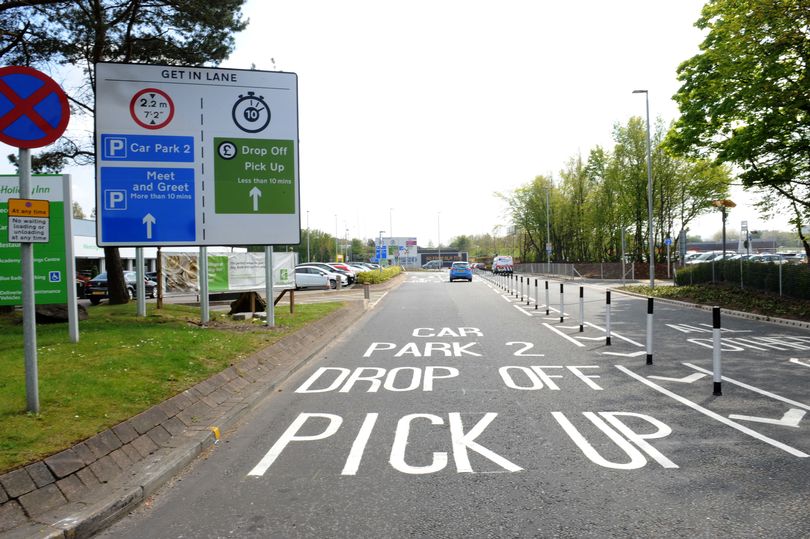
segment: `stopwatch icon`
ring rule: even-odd
[[[265,129],[269,124],[271,117],[271,112],[269,107],[262,96],[256,96],[254,91],[250,91],[245,95],[240,95],[233,107],[232,113],[232,117],[237,127],[242,130],[249,133],[256,133]]]

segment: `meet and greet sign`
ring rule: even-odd
[[[67,287],[71,284],[67,264],[68,259],[66,241],[70,229],[69,204],[65,203],[66,184],[70,181],[68,176],[34,176],[31,180],[31,194],[36,200],[19,199],[19,178],[15,176],[0,176],[0,305],[22,305],[22,275],[20,243],[12,240],[17,232],[9,224],[10,219],[21,219],[25,222],[47,220],[48,235],[47,242],[33,243],[35,294],[36,304],[53,304],[68,303]],[[23,232],[39,236],[41,229],[24,227]],[[31,206],[25,206],[26,202],[31,202]]]

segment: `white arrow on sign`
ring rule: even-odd
[[[608,355],[626,357],[636,357],[642,355],[646,353],[646,351],[642,350],[643,351],[639,351],[630,353],[607,352],[601,352],[601,354]]]
[[[253,198],[253,211],[258,211],[258,205],[259,199],[262,195],[262,194],[261,190],[256,187],[255,187],[250,190],[249,195],[249,196]]]
[[[146,231],[147,239],[152,239],[152,224],[156,223],[156,219],[150,214],[152,213],[147,213],[143,218],[141,223],[146,224]]]
[[[798,428],[800,422],[806,413],[806,411],[796,408],[792,408],[785,413],[781,419],[773,419],[760,417],[732,414],[728,416],[731,419],[762,423]]]
[[[659,376],[648,376],[648,378],[666,381],[685,383],[692,383],[708,375],[701,373],[694,373],[682,378],[675,378]]]
[[[790,358],[789,362],[809,367],[810,367],[810,360],[808,359],[792,358]]]

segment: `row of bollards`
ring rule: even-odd
[[[713,330],[713,396],[722,396],[722,371],[721,314],[720,307],[716,306],[712,308]],[[511,274],[494,275],[494,283],[522,302],[525,297],[527,307],[531,302],[531,277]],[[646,365],[653,365],[653,333],[654,311],[654,298],[648,296],[647,301],[646,345]],[[606,331],[605,346],[611,346],[611,291],[607,290],[605,296],[606,320]],[[579,332],[584,332],[584,286],[579,286]],[[560,315],[560,323],[564,322],[564,283],[559,282],[560,302],[559,309]],[[546,315],[550,315],[549,282],[547,279],[544,286]],[[535,295],[535,310],[539,309],[539,281],[536,277],[534,281]]]

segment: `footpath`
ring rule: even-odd
[[[345,301],[340,309],[240,361],[227,369],[136,416],[52,456],[0,476],[0,538],[87,538],[108,526],[141,503],[219,439],[220,433],[227,430],[366,313],[389,291],[403,282],[406,277],[402,274],[385,283],[370,286],[370,300],[357,293],[331,296],[330,300]]]

